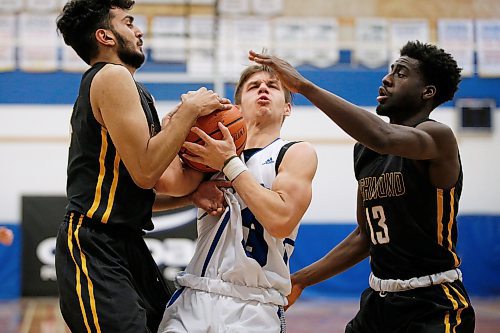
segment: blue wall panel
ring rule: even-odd
[[[458,220],[459,230],[459,238],[457,251],[462,260],[461,269],[463,273],[463,280],[470,296],[489,297],[500,297],[500,242],[500,216],[459,216]],[[295,250],[291,258],[290,265],[292,273],[312,263],[323,256],[353,230],[355,226],[351,224],[303,224],[300,228]],[[304,297],[358,297],[364,289],[368,287],[368,278],[370,270],[368,260],[364,260],[353,268],[339,275],[314,286],[307,288],[304,293]]]
[[[464,278],[464,283],[470,296],[489,297],[500,297],[500,242],[500,216],[460,216],[458,220],[459,226],[459,240],[458,253],[462,260],[461,268]],[[354,224],[303,224],[300,228],[295,250],[291,258],[290,265],[292,273],[308,265],[319,259],[338,243],[354,229]],[[369,263],[367,259],[340,275],[308,288],[304,291],[303,297],[324,297],[347,298],[358,297],[364,289],[368,287]],[[21,244],[22,240],[19,225],[8,225],[15,232],[15,240],[12,246],[0,246],[0,299],[14,299],[19,297],[21,288]]]
[[[20,225],[8,224],[10,225],[4,225],[13,231],[14,235],[14,241],[10,246],[0,245],[0,300],[5,299],[15,299],[20,296],[21,266],[21,246],[22,242],[20,229]]]
[[[50,73],[29,73],[17,71],[0,73],[0,104],[10,103],[27,104],[73,104],[77,94],[81,74],[60,72]],[[339,68],[328,70],[320,70],[304,67],[301,71],[307,78],[324,88],[358,105],[367,106],[373,106],[377,105],[376,99],[381,81],[387,70],[375,70],[344,68],[344,65]],[[496,104],[500,106],[500,78],[487,78],[472,77],[464,79],[455,98],[491,98],[496,100]],[[196,90],[203,84],[175,83],[148,83],[147,85],[157,100],[179,100],[180,95],[190,90]],[[311,105],[302,95],[295,95],[294,100],[294,105]],[[226,96],[233,100],[234,84],[226,84]],[[213,88],[213,83],[205,83],[208,88]],[[450,101],[446,106],[454,105]]]

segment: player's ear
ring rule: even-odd
[[[290,116],[292,107],[291,104],[292,103],[285,103],[284,112],[283,116]]]
[[[112,32],[106,29],[97,29],[95,33],[95,37],[98,43],[108,46],[114,46],[115,44],[114,36]]]
[[[426,86],[423,92],[422,97],[425,101],[426,100],[433,98],[435,96],[436,92],[437,91],[435,86],[433,85],[428,85],[430,86]]]

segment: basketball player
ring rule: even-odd
[[[289,116],[291,111],[291,95],[268,67],[252,66],[244,70],[236,87],[235,104],[240,107],[247,127],[247,142],[241,158],[236,156],[236,149],[229,130],[219,123],[224,139],[216,141],[199,129],[192,130],[205,141],[205,146],[187,142],[183,146],[199,157],[184,156],[192,161],[199,162],[221,171],[213,179],[227,178],[232,184],[232,189],[223,190],[227,207],[220,218],[199,211],[198,238],[195,254],[185,271],[177,276],[176,281],[180,287],[169,301],[158,332],[259,332],[284,332],[284,307],[291,287],[288,262],[293,250],[300,220],[311,202],[312,182],[317,166],[316,152],[308,142],[295,143],[280,139],[280,130],[285,117]]]
[[[250,51],[250,59],[274,69],[283,84],[292,91],[301,93],[357,141],[354,150],[354,170],[358,181],[357,228],[323,258],[292,275],[293,288],[288,304],[293,304],[305,287],[318,283],[347,269],[369,256],[372,271],[369,280],[370,287],[362,293],[359,313],[346,326],[346,332],[473,332],[475,319],[473,308],[463,284],[456,249],[458,235],[456,218],[462,186],[462,168],[456,139],[450,127],[429,118],[431,111],[444,102],[452,99],[460,81],[460,70],[451,55],[433,45],[416,42],[407,43],[401,50],[401,56],[393,63],[378,92],[376,114],[389,117],[390,123],[315,85],[303,77],[287,62],[274,56],[263,55]]]
[[[67,191],[68,201],[67,214],[58,232],[55,256],[61,311],[66,322],[72,332],[156,332],[170,293],[166,288],[158,269],[142,237],[143,230],[152,230],[151,214],[155,195],[153,188],[160,180],[163,187],[168,187],[159,179],[163,176],[177,195],[187,194],[195,189],[203,175],[181,168],[176,154],[198,116],[208,114],[214,110],[231,108],[229,102],[204,88],[182,95],[182,102],[166,126],[161,128],[152,97],[145,87],[135,82],[133,75],[146,59],[142,49],[142,31],[133,24],[134,18],[127,12],[135,2],[128,0],[74,0],[67,3],[57,21],[57,26],[64,39],[91,68],[83,74],[78,96],[71,118],[71,144],[69,149]],[[167,170],[171,170],[180,177],[173,177]]]
[[[0,226],[0,244],[2,244],[8,246],[12,244],[14,236],[12,230],[2,226],[1,228]]]

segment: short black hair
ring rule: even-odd
[[[439,48],[434,45],[420,42],[421,41],[409,41],[400,51],[401,56],[407,56],[419,61],[419,68],[426,83],[436,87],[436,93],[433,106],[435,107],[449,100],[453,99],[455,93],[461,80],[461,70],[458,66],[452,55]]]
[[[89,65],[91,60],[97,53],[97,43],[95,37],[95,31],[102,28],[107,29],[111,28],[110,23],[111,19],[110,8],[120,8],[126,10],[130,10],[136,1],[130,0],[70,0],[63,8],[62,12],[58,17],[56,22],[58,30],[62,35],[66,44],[72,47],[79,56]]]

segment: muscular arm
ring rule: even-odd
[[[300,88],[300,92],[347,133],[360,142],[371,149],[381,154],[391,154],[417,160],[430,160],[439,158],[442,150],[446,149],[454,139],[453,133],[447,126],[436,122],[426,122],[415,128],[408,126],[387,123],[376,115],[361,108],[307,81]]]
[[[365,232],[366,216],[362,204],[362,199],[358,189],[357,210],[357,217],[358,225],[354,231],[350,234],[340,243],[336,246],[327,254],[323,258],[293,274],[292,279],[293,285],[299,286],[300,290],[323,281],[344,271],[355,265],[364,259],[369,255],[369,240],[368,236]]]
[[[219,108],[225,108],[214,94],[205,90],[184,96],[182,104],[166,126],[155,137],[150,137],[147,121],[144,115],[136,85],[130,73],[123,66],[107,64],[94,78],[91,87],[91,102],[95,117],[108,131],[119,154],[135,183],[142,188],[152,188],[175,157],[190,129],[199,115],[203,113],[208,113]]]
[[[184,196],[195,191],[203,178],[204,174],[184,165],[178,156],[176,156],[155,185],[155,189],[157,193],[166,194],[173,196]]]
[[[283,238],[289,235],[297,225],[309,206],[312,196],[312,180],[315,174],[317,166],[317,154],[309,143],[302,142],[291,146],[285,154],[271,189],[266,189],[255,180],[250,172],[244,172],[233,181],[233,186],[242,199],[258,220],[271,235],[278,238]]]
[[[281,82],[291,91],[301,93],[323,112],[347,133],[361,143],[378,153],[395,155],[417,160],[428,160],[439,159],[442,151],[447,148],[452,139],[453,134],[445,125],[437,123],[431,125],[427,124],[415,128],[387,123],[378,116],[355,105],[328,91],[319,87],[306,79],[287,62],[274,56],[263,55],[250,51],[249,59],[261,64],[269,66],[275,70]]]

